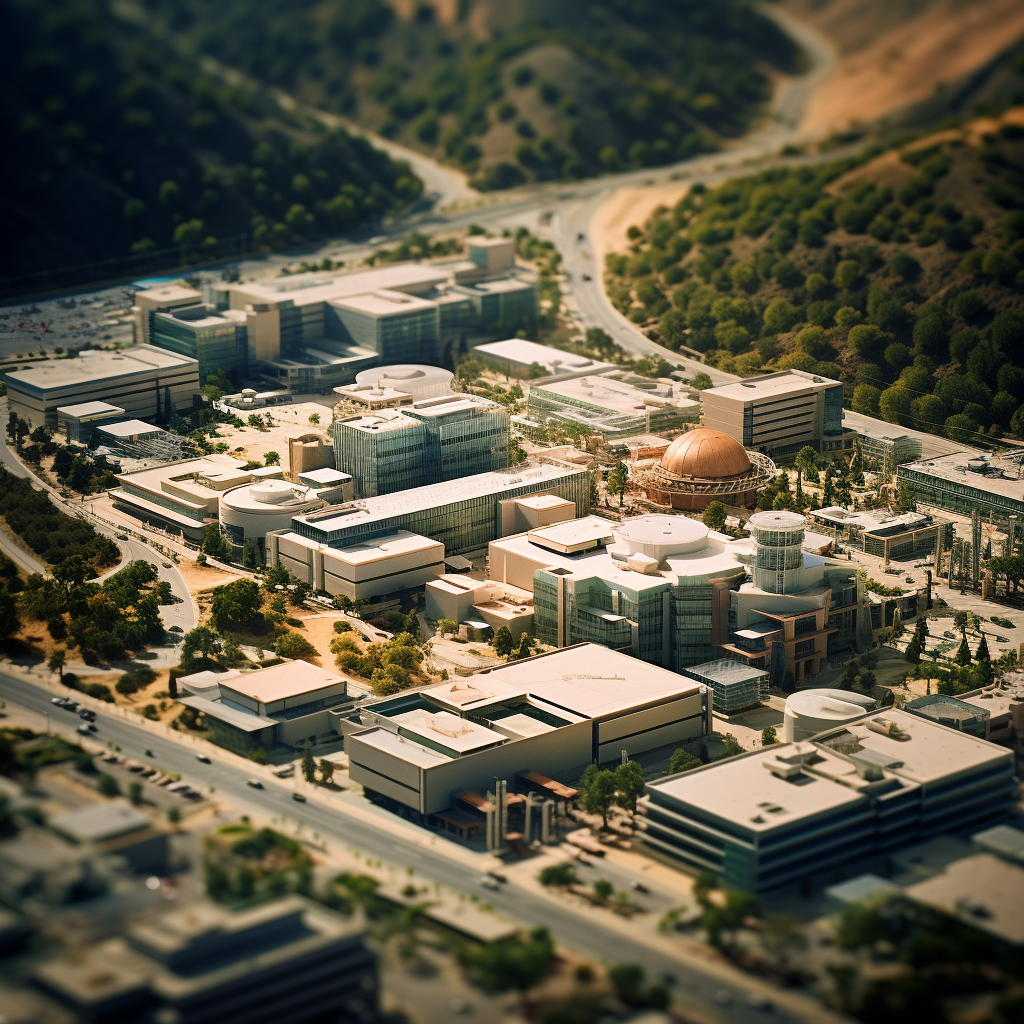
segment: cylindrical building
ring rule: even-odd
[[[222,533],[237,546],[254,539],[262,552],[267,532],[290,528],[293,516],[323,507],[327,502],[311,489],[282,480],[270,479],[233,488],[220,495],[219,512]]]
[[[752,539],[753,554],[752,573],[755,586],[766,592],[780,594],[792,593],[799,590],[799,576],[804,564],[802,546],[804,538],[805,517],[797,513],[783,510],[756,512],[747,523]]]

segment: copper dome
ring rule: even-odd
[[[661,467],[668,473],[676,477],[712,480],[724,480],[739,477],[751,472],[751,463],[743,447],[735,440],[722,433],[710,429],[698,428],[685,433],[673,441],[664,454],[660,462]]]

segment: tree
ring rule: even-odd
[[[141,783],[137,781],[132,781],[128,787],[128,799],[134,806],[138,806],[142,801],[143,788]]]
[[[967,666],[971,664],[972,658],[966,635],[964,633],[955,658],[956,663],[961,666]]]
[[[777,742],[777,729],[773,726],[769,725],[764,727],[761,734],[761,742],[762,746],[768,746]]]
[[[506,626],[502,626],[495,632],[490,641],[490,645],[498,656],[507,659],[512,653],[515,648],[515,642],[510,630]]]
[[[575,865],[570,861],[553,865],[549,865],[541,870],[538,877],[541,885],[547,887],[563,887],[574,884],[578,881]]]
[[[725,525],[727,517],[727,508],[723,502],[716,500],[712,500],[705,510],[702,517],[704,525],[713,530],[720,531]]]
[[[120,788],[117,781],[111,776],[105,773],[99,775],[97,779],[97,788],[99,793],[104,796],[113,797],[120,794]]]
[[[66,662],[66,651],[62,648],[56,648],[50,655],[47,662],[48,667],[51,672],[57,672],[61,681],[63,681],[63,669]]]
[[[265,628],[265,623],[261,614],[262,601],[257,584],[253,580],[241,579],[214,589],[211,605],[211,622],[216,629],[221,632],[228,630],[251,630],[261,633]]]
[[[528,456],[516,437],[510,433],[507,448],[507,456],[509,468],[513,468],[525,462]]]
[[[879,400],[879,409],[881,417],[889,422],[909,427],[911,420],[911,403],[913,399],[912,393],[903,387],[895,386],[887,389],[881,393]]]
[[[220,530],[219,524],[211,523],[205,527],[201,544],[201,551],[208,556],[218,559],[226,559],[230,554],[230,546]]]
[[[319,425],[320,421],[320,413],[313,413],[309,415],[308,420],[311,425]]]
[[[315,780],[316,768],[316,764],[312,754],[308,750],[304,753],[300,766],[303,777],[307,783],[313,783]]]
[[[443,637],[449,634],[457,634],[459,631],[459,624],[454,620],[443,618],[438,620],[437,625],[438,634]]]
[[[599,813],[602,817],[603,827],[607,828],[609,811],[615,800],[617,787],[615,773],[592,764],[587,766],[580,781],[580,798],[583,808],[589,813]]]
[[[319,763],[320,776],[320,780],[323,785],[331,785],[335,768],[334,763],[326,759],[321,759]]]
[[[617,791],[615,802],[635,816],[637,801],[646,788],[646,776],[642,767],[637,761],[629,760],[615,768],[614,779]]]
[[[853,411],[866,416],[878,417],[880,410],[880,400],[882,392],[875,386],[868,384],[858,384],[853,391],[852,405]]]
[[[309,660],[318,656],[318,651],[307,639],[297,632],[290,631],[283,634],[275,641],[274,650],[277,655],[291,659]]]
[[[617,994],[628,1001],[635,1000],[641,989],[645,975],[645,969],[640,964],[618,964],[608,970],[608,979]]]
[[[618,493],[619,499],[619,508],[623,506],[624,493],[628,482],[629,473],[628,468],[623,461],[619,461],[612,468],[607,475],[606,482],[608,491],[612,493]]]
[[[700,758],[688,752],[685,748],[679,747],[671,755],[669,762],[668,770],[669,774],[675,774],[691,770],[695,768],[700,767],[703,763]]]
[[[265,453],[264,461],[266,466],[272,466],[280,464],[280,456],[278,452],[274,451],[269,451]]]

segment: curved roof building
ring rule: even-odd
[[[355,382],[360,385],[367,384],[380,389],[389,389],[409,395],[415,401],[443,396],[451,394],[454,375],[451,371],[435,366],[414,364],[397,364],[372,368],[356,373]]]
[[[803,740],[835,727],[851,722],[877,707],[875,699],[867,695],[852,691],[830,688],[800,690],[787,698],[784,715],[782,740],[786,742]]]
[[[638,474],[637,481],[652,502],[676,509],[699,512],[715,499],[732,506],[751,506],[755,504],[757,492],[774,478],[777,469],[772,461],[759,453],[746,451],[739,442],[722,433],[704,428],[696,428],[676,438],[665,452],[658,464]]]

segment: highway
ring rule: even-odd
[[[251,772],[220,756],[215,746],[173,739],[104,711],[104,704],[84,700],[97,710],[98,743],[116,742],[125,755],[181,774],[185,782],[205,790],[212,786],[234,805],[297,820],[330,842],[353,846],[390,864],[414,868],[421,877],[459,891],[476,891],[476,876],[467,876],[466,864],[445,857],[443,841],[436,848],[426,845],[433,833],[423,831],[424,843],[411,841],[392,829],[381,829],[354,816],[322,806],[315,799],[301,805],[291,799],[293,782],[277,780],[254,766]],[[737,1024],[754,1024],[768,1019],[764,1011],[747,1005],[750,992],[767,993],[777,1006],[770,1018],[781,1022],[819,1020],[828,1015],[815,1002],[797,994],[779,992],[757,980],[745,978],[739,971],[689,958],[683,948],[675,958],[631,936],[626,925],[614,923],[607,927],[598,926],[591,915],[577,914],[571,906],[547,900],[512,882],[485,896],[502,914],[527,926],[546,925],[564,945],[609,963],[636,962],[644,964],[650,977],[671,977],[675,994],[706,1013]],[[9,703],[47,717],[51,731],[73,738],[78,718],[50,704],[51,692],[26,680],[0,672],[0,697]],[[255,789],[246,785],[249,774],[258,774],[264,789]],[[199,749],[212,757],[209,766],[195,759]]]

